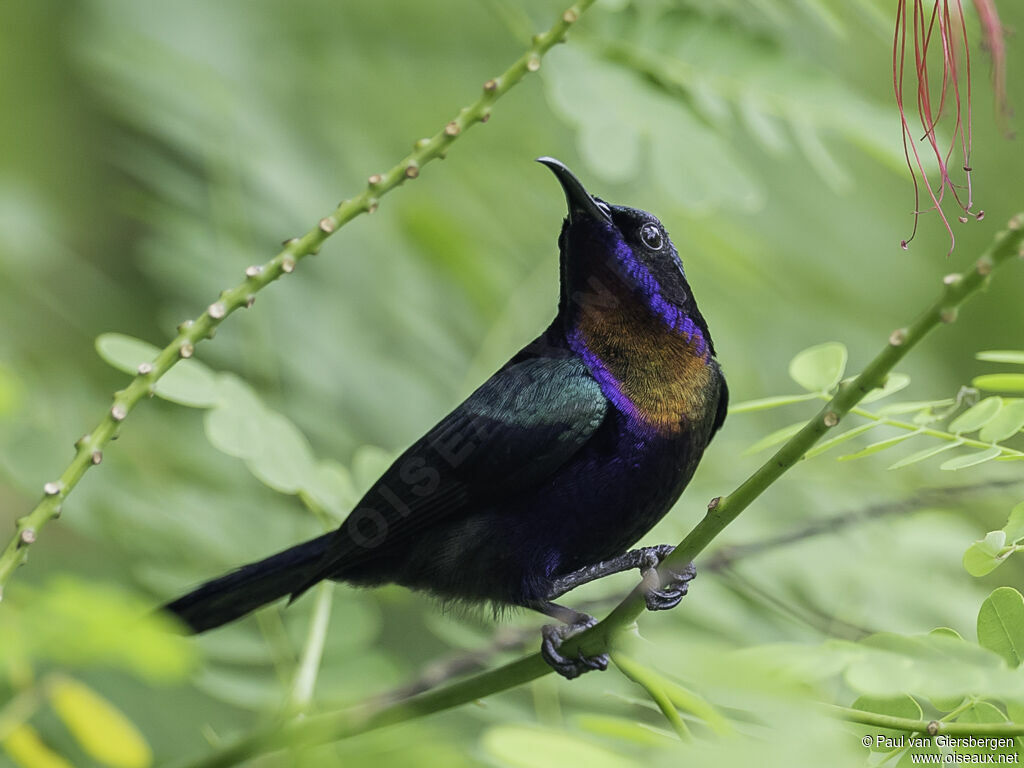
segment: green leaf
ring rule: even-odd
[[[1003,400],[1003,407],[993,419],[983,426],[979,434],[979,440],[996,443],[1011,437],[1024,428],[1024,399],[1016,398]]]
[[[1024,392],[1024,374],[998,373],[1000,374],[991,374],[975,377],[972,381],[972,386],[984,390],[991,391]]]
[[[281,414],[268,411],[262,423],[259,435],[259,449],[255,456],[247,461],[250,470],[261,482],[282,493],[295,494],[300,490],[317,487],[316,464],[312,451],[305,437],[293,423]]]
[[[318,503],[334,517],[340,520],[351,511],[359,499],[349,472],[345,467],[334,461],[320,461],[317,465],[311,482],[306,485],[304,489]]]
[[[984,539],[973,542],[964,553],[963,560],[963,566],[970,575],[980,577],[988,574],[1000,565],[1011,552],[1004,553],[1006,534],[1002,531],[994,531],[988,533]]]
[[[981,361],[1024,365],[1024,351],[1012,350],[990,350],[977,353],[976,358]]]
[[[218,379],[216,374],[205,365],[194,359],[180,360],[156,382],[155,393],[162,398],[188,407],[207,408],[216,405],[220,398],[218,390]]]
[[[27,724],[21,724],[12,728],[2,743],[3,747],[17,765],[23,768],[74,768],[71,763],[48,747],[34,728]]]
[[[97,337],[95,341],[95,348],[102,359],[116,369],[134,376],[140,364],[154,361],[160,351],[157,347],[134,337],[118,333],[106,333]]]
[[[850,707],[862,711],[896,717],[918,720],[923,717],[923,713],[917,701],[908,695],[894,697],[859,696]],[[876,729],[879,734],[892,737],[896,736],[899,732],[889,729]],[[883,746],[871,746],[872,751],[888,752],[895,748]]]
[[[614,740],[631,743],[641,747],[664,747],[667,743],[671,744],[675,738],[655,730],[646,725],[624,717],[592,714],[584,714],[574,717],[573,721],[581,730]]]
[[[956,695],[949,697],[933,696],[929,699],[935,707],[943,712],[949,712],[961,705],[964,699],[963,695]],[[929,636],[933,636],[950,638],[957,641],[963,641],[962,637],[956,630],[946,627],[938,627],[933,629],[929,632]]]
[[[77,681],[61,677],[50,686],[49,693],[52,707],[85,752],[98,761],[114,768],[147,768],[153,761],[151,749],[143,736],[129,719],[109,702],[87,686]]]
[[[1002,399],[998,397],[988,397],[973,406],[961,414],[950,423],[948,429],[954,433],[969,433],[979,429],[990,421],[998,414],[1002,407]]]
[[[838,461],[843,461],[852,460],[868,456],[879,452],[898,444],[915,436],[920,433],[914,432],[906,432],[890,438],[869,445],[857,452],[838,457]]]
[[[806,422],[801,421],[775,431],[766,436],[743,451],[744,456],[755,454],[766,449],[785,442],[796,434],[805,426]]]
[[[993,448],[961,455],[948,460],[939,466],[941,470],[950,471],[960,470],[980,464],[989,461],[998,457],[1002,452],[998,446]]]
[[[845,345],[838,342],[829,342],[800,351],[790,362],[789,373],[792,379],[799,385],[812,392],[827,392],[833,389],[842,378],[846,366],[848,354]]]
[[[883,386],[869,391],[861,401],[861,405],[873,402],[882,399],[902,390],[908,386],[911,380],[908,375],[894,372],[889,374]]]
[[[1013,543],[1019,542],[1024,536],[1024,502],[1021,502],[1012,509],[1007,523],[1002,529],[1006,534],[1007,540]]]
[[[797,395],[790,395],[776,396],[745,401],[736,404],[730,407],[728,411],[730,415],[734,414],[760,411],[800,402],[816,399],[816,394],[799,394]]]
[[[1024,723],[1024,702],[1010,700],[1006,700],[1007,713],[1011,721],[1017,723]]]
[[[927,448],[914,453],[889,466],[890,470],[898,469],[923,461],[947,451],[955,448],[963,444],[965,440],[961,439],[956,441]]]
[[[848,430],[818,444],[804,454],[804,459],[809,459],[819,455],[842,443],[854,438],[878,426],[880,422],[868,422]]]
[[[268,412],[255,392],[244,382],[233,376],[223,376],[220,385],[221,399],[218,405],[207,412],[204,419],[204,428],[207,438],[214,447],[231,456],[248,460],[256,457],[262,452],[263,434]]]
[[[956,722],[965,723],[1003,723],[1007,722],[1007,717],[999,709],[989,702],[984,701],[980,701],[973,704],[962,712],[956,719]]]
[[[596,741],[583,739],[563,731],[523,725],[498,725],[487,730],[482,739],[483,750],[500,765],[516,768],[549,768],[560,765],[584,765],[588,768],[638,768],[639,762],[609,750]]]
[[[195,660],[195,651],[188,639],[182,636],[171,617],[153,610],[152,600],[136,597],[110,585],[91,584],[80,579],[64,576],[52,578],[41,588],[23,584],[4,597],[4,615],[16,617],[13,636],[5,633],[13,624],[0,618],[0,647],[6,652],[13,647],[13,657],[20,654],[41,664],[68,667],[79,667],[102,664],[125,670],[150,682],[178,681],[187,675]]]
[[[1019,666],[1024,656],[1024,597],[1017,590],[1010,587],[999,587],[990,594],[981,605],[977,621],[977,631],[979,644],[1001,656],[1012,669]]]
[[[216,374],[205,365],[193,359],[179,361],[156,382],[154,389],[157,395],[172,402],[191,407],[209,407],[217,403],[218,397]],[[160,352],[159,348],[139,339],[119,333],[106,333],[96,338],[95,347],[100,356],[113,367],[131,375],[137,375],[139,364],[153,362]]]

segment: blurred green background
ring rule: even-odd
[[[952,257],[939,219],[927,214],[909,252],[897,244],[910,233],[913,199],[891,92],[891,2],[804,0],[714,3],[619,0],[599,3],[533,75],[499,102],[490,122],[461,136],[447,157],[347,227],[198,349],[198,358],[214,370],[235,373],[304,432],[316,456],[338,462],[354,493],[551,320],[557,296],[557,235],[564,212],[562,193],[535,156],[559,156],[597,195],[657,213],[671,233],[713,334],[735,401],[793,391],[786,364],[803,347],[833,339],[847,344],[853,372],[936,294],[942,275],[970,264],[1010,215],[1024,208],[1024,152],[998,128],[973,9],[966,10],[974,48],[974,185],[984,221],[958,225]],[[94,338],[115,330],[159,345],[289,237],[299,234],[445,123],[564,10],[552,1],[198,2],[12,0],[0,5],[0,345],[0,529],[9,531],[72,456],[71,442],[92,427],[126,378],[96,356]],[[38,542],[5,597],[7,648],[0,647],[0,703],[54,671],[70,672],[127,714],[161,761],[203,753],[208,744],[262,724],[283,703],[309,622],[311,597],[200,639],[166,646],[144,634],[121,649],[86,606],[132,615],[234,565],[267,555],[321,529],[297,498],[272,491],[206,440],[202,412],[155,399],[141,405]],[[803,764],[864,759],[858,738],[823,725],[808,730],[801,702],[749,681],[713,687],[721,651],[787,640],[817,641],[853,628],[917,633],[944,624],[972,637],[977,606],[993,584],[1021,582],[1022,568],[1011,561],[993,582],[974,582],[959,566],[966,544],[1001,524],[1020,489],[998,488],[750,557],[725,575],[702,575],[680,610],[641,623],[659,669],[694,684],[726,709],[765,700],[775,719],[773,749],[764,754],[747,743],[679,752],[659,733],[664,725],[631,685],[610,672],[567,684],[551,679],[424,721],[265,764],[553,766],[561,750],[597,765],[748,762]],[[498,628],[487,616],[446,616],[429,600],[395,587],[369,592],[337,588],[314,706],[339,707],[412,681],[429,661],[489,645]],[[1013,478],[1018,465],[989,465],[964,479],[927,464],[888,473],[889,456],[839,464],[826,455],[797,467],[722,536],[719,545],[758,541],[821,517],[903,498],[923,487]],[[906,363],[910,399],[947,398],[988,367],[973,358],[979,348],[1024,348],[1020,269],[1009,269],[954,325],[930,337]],[[755,439],[812,412],[798,407],[731,417],[681,502],[646,542],[679,541],[712,497],[738,485],[764,458],[742,454]],[[76,765],[102,765],[44,705],[30,719],[47,744]],[[584,597],[619,596],[636,580],[631,574],[588,589]],[[1011,91],[1019,92],[1024,53],[1012,38],[1007,56]],[[1024,27],[1024,5],[998,4],[1008,29]],[[673,92],[652,84],[650,65],[686,84]],[[534,616],[512,616],[502,632],[540,627]]]

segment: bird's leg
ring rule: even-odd
[[[657,567],[675,548],[671,545],[659,545],[632,550],[618,557],[581,568],[554,580],[548,597],[552,600],[583,584],[613,574],[637,568],[648,586],[645,596],[647,608],[651,610],[665,610],[675,607],[687,592],[689,582],[696,576],[692,562],[681,572],[670,571],[669,577],[663,584],[658,577]]]
[[[546,662],[558,673],[569,680],[591,670],[605,670],[610,662],[607,653],[586,658],[581,651],[575,658],[563,656],[559,650],[565,640],[595,625],[597,621],[594,617],[548,601],[539,601],[528,605],[533,609],[565,623],[560,625],[545,625],[542,629],[541,653]]]

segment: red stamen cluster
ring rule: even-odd
[[[918,215],[929,210],[937,211],[949,235],[951,252],[956,242],[942,205],[946,192],[950,193],[960,209],[959,220],[965,223],[970,215],[979,220],[985,215],[983,211],[974,212],[970,161],[972,144],[971,109],[971,61],[966,25],[960,0],[898,0],[893,49],[893,86],[901,118],[904,151],[914,184],[915,200],[913,233],[900,244],[905,249],[916,234]],[[993,79],[1000,113],[1005,115],[1005,78],[1002,28],[992,0],[974,0],[984,35],[993,60]],[[928,149],[920,154],[904,105],[904,73],[906,69],[908,29],[913,43],[913,72],[917,85],[917,112]],[[930,80],[929,55],[931,51],[933,66],[937,49],[941,49],[942,77],[936,100]],[[950,113],[952,131],[948,147],[940,147],[936,126],[945,113]],[[962,184],[954,182],[950,174],[950,160],[958,150],[964,177]],[[940,171],[937,183],[929,179],[924,166],[929,153],[933,155]],[[921,185],[933,204],[925,211],[920,209]],[[932,6],[929,12],[925,7],[926,1]]]

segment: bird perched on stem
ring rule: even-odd
[[[564,164],[548,157],[538,159],[556,175],[569,207],[560,235],[561,294],[557,316],[543,334],[526,346],[391,465],[338,529],[215,579],[165,606],[196,632],[212,629],[284,596],[296,597],[324,578],[366,587],[394,582],[451,601],[531,608],[564,623],[543,628],[542,654],[566,678],[607,666],[607,656],[567,658],[558,651],[563,640],[595,622],[592,617],[552,602],[574,587],[612,573],[637,568],[650,580],[671,545],[626,551],[664,516],[685,488],[726,413],[727,389],[706,323],[695,302],[678,254],[658,219],[642,210],[610,205],[590,195]],[[692,566],[647,591],[648,609],[669,609],[680,602],[694,573]]]

